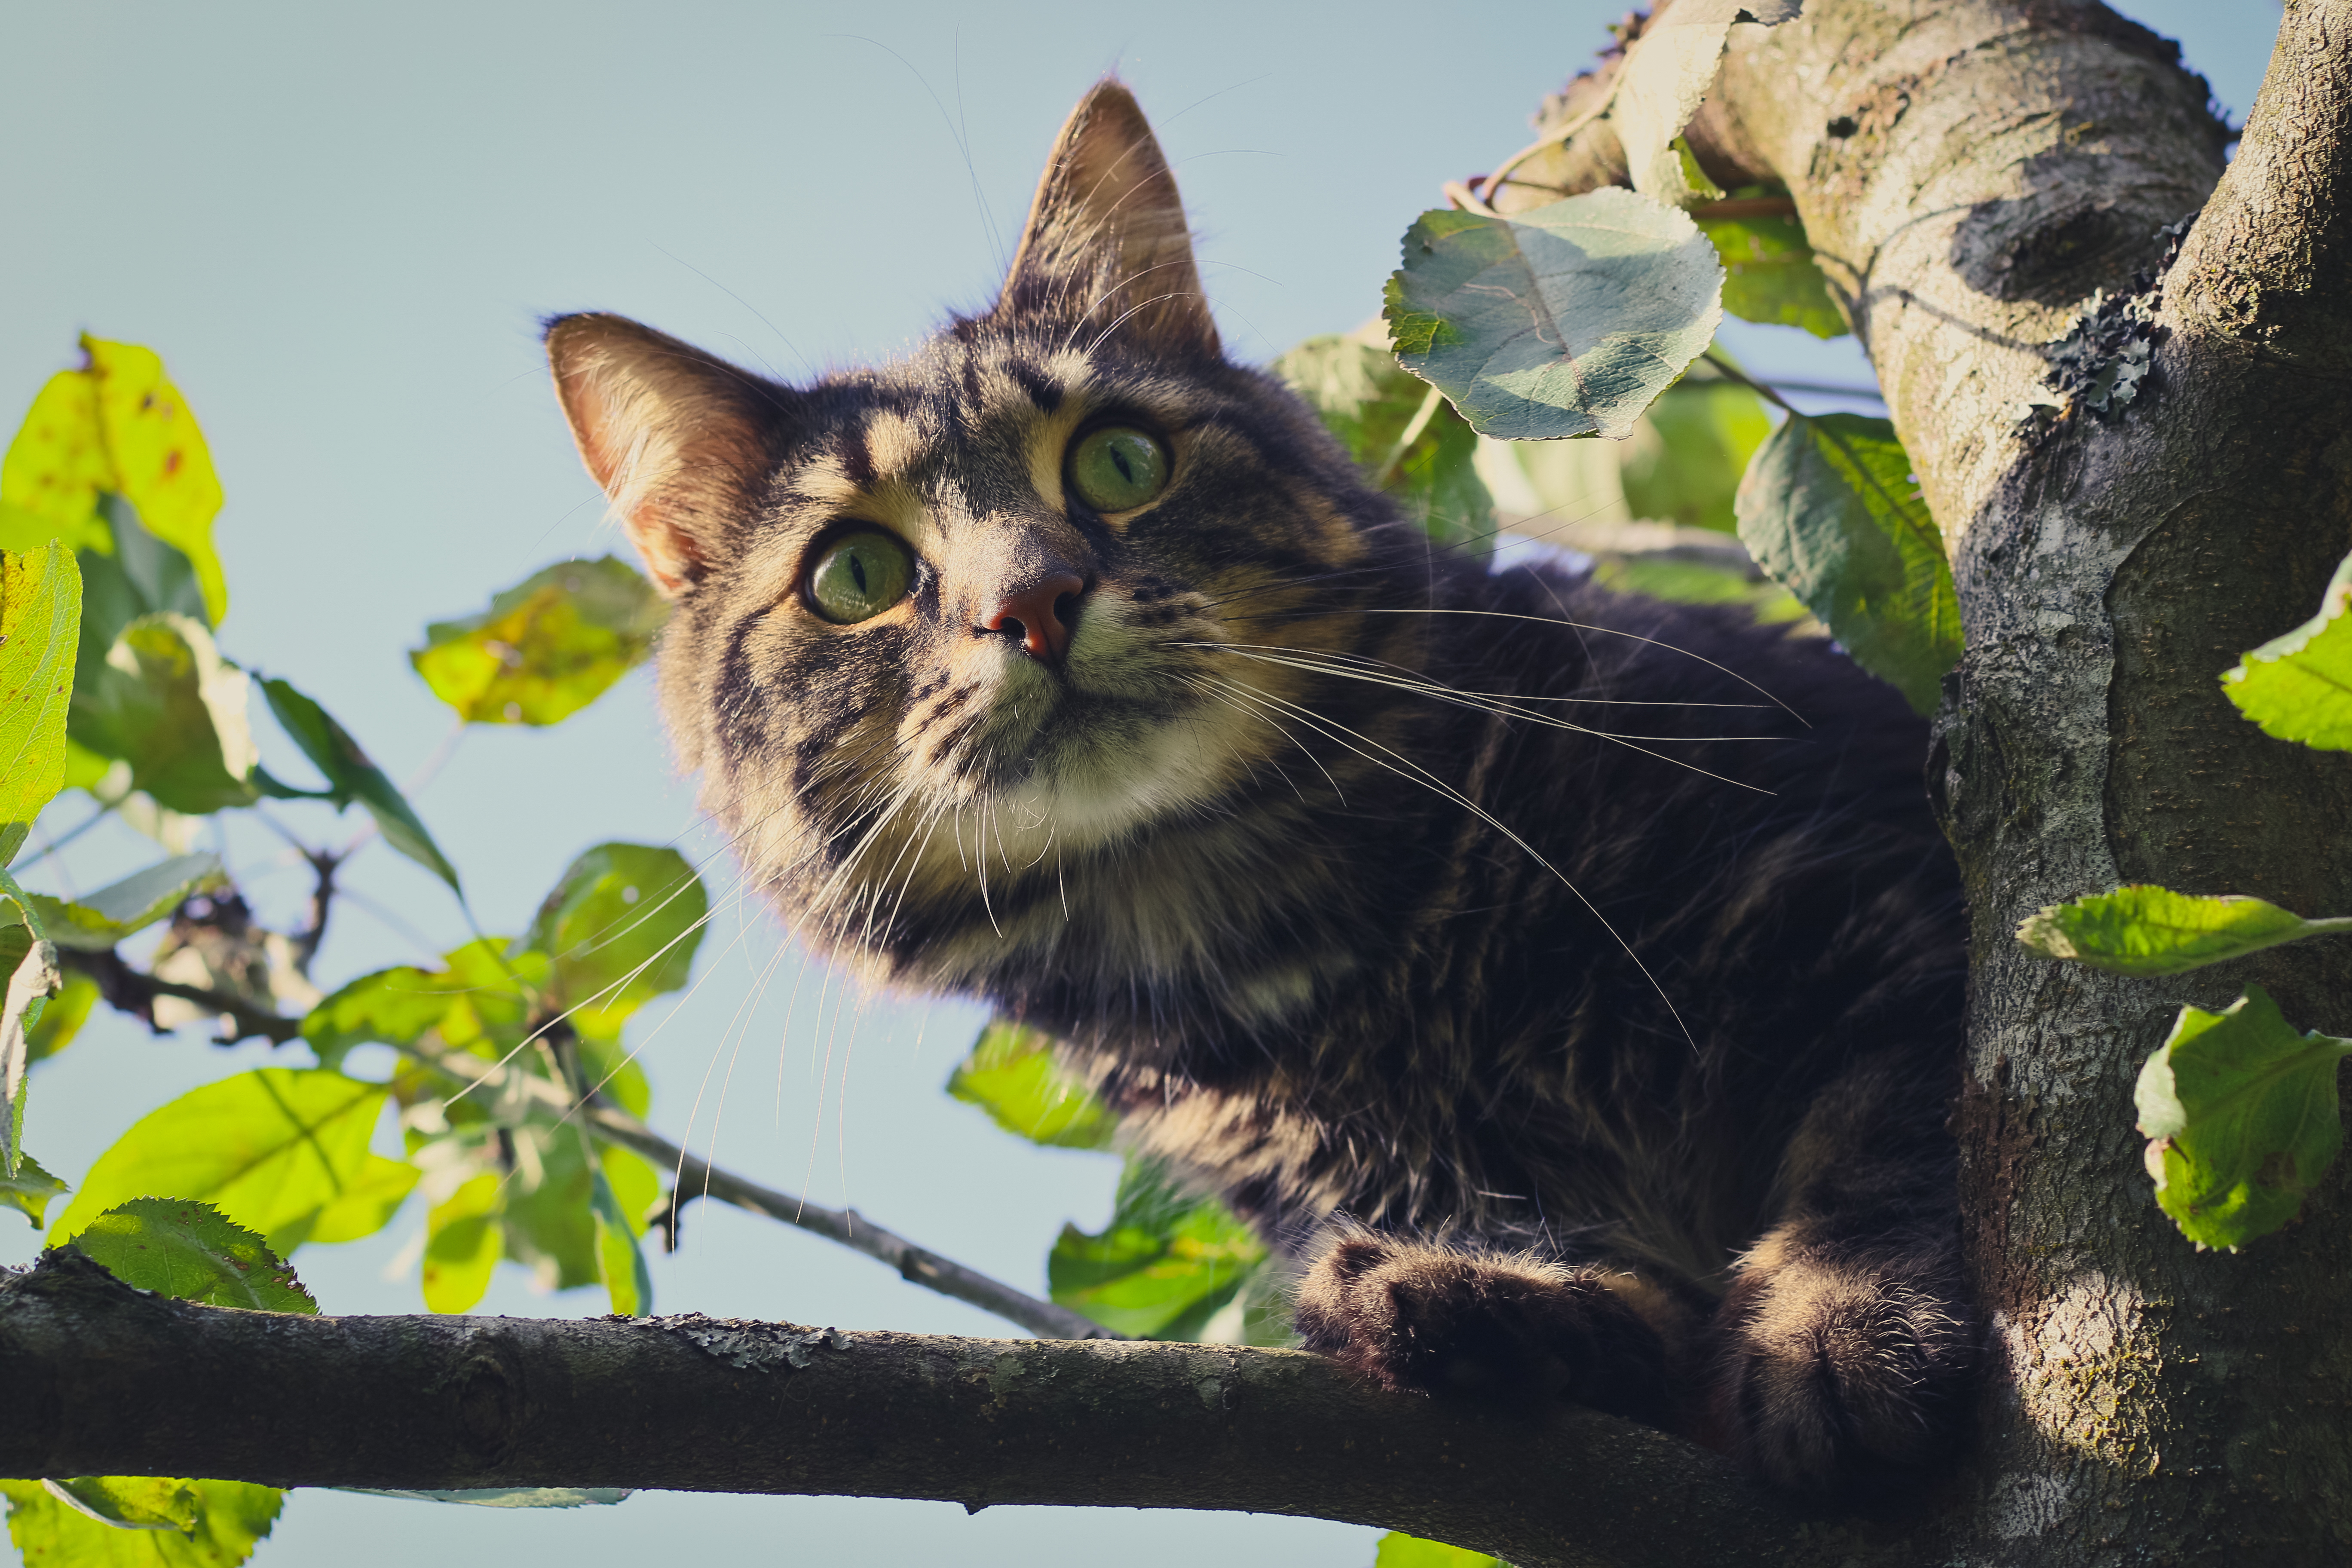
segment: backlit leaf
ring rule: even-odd
[[[1479,438],[1457,412],[1441,398],[1429,409],[1430,386],[1402,368],[1383,342],[1364,342],[1352,335],[1315,337],[1289,351],[1268,368],[1310,404],[1365,472],[1402,504],[1433,537],[1483,556],[1492,552],[1493,500],[1474,466]]]
[[[1508,1568],[1498,1559],[1469,1550],[1391,1531],[1381,1537],[1373,1568]]]
[[[1214,1198],[1192,1197],[1179,1190],[1155,1163],[1132,1160],[1122,1175],[1110,1223],[1100,1235],[1088,1235],[1066,1225],[1048,1258],[1048,1277],[1052,1300],[1121,1333],[1140,1338],[1190,1339],[1234,1298],[1265,1261],[1267,1252],[1253,1233]]]
[[[356,800],[369,810],[388,846],[437,875],[462,898],[458,876],[395,784],[371,759],[352,735],[321,706],[281,679],[263,679],[262,689],[274,717],[328,781],[329,794],[339,807]]]
[[[66,726],[79,640],[81,590],[79,572],[70,552],[58,543],[20,553],[0,553],[0,867],[11,862],[28,835],[35,817],[65,784]]]
[[[184,553],[194,566],[212,626],[219,626],[228,605],[225,580],[210,535],[223,494],[205,440],[182,395],[165,374],[160,358],[148,348],[84,337],[82,342],[97,388],[99,418],[116,478],[109,486],[135,506],[147,531]]]
[[[1761,216],[1743,218],[1698,218],[1699,226],[1716,246],[1727,270],[1722,301],[1727,313],[1749,321],[1798,327],[1823,340],[1843,336],[1849,330],[1829,293],[1826,281],[1806,242],[1802,224],[1794,216]]]
[[[38,395],[0,462],[0,546],[12,551],[32,550],[55,540],[69,550],[111,547],[98,514],[100,491],[118,488],[100,423],[96,384],[85,370],[54,374]]]
[[[74,1246],[129,1284],[170,1297],[219,1306],[283,1312],[317,1313],[318,1302],[298,1280],[291,1267],[276,1256],[258,1235],[232,1222],[206,1203],[145,1196],[119,1205],[93,1218],[71,1237]]]
[[[646,656],[669,608],[642,574],[616,558],[559,562],[494,598],[487,613],[426,626],[426,645],[410,654],[412,663],[434,692],[470,722],[552,725],[591,702]]]
[[[16,1173],[23,1155],[23,1138],[32,1031],[37,1029],[47,1002],[62,985],[55,947],[45,939],[41,919],[32,900],[5,871],[0,871],[0,1177]]]
[[[1637,422],[1633,437],[1620,450],[1622,485],[1634,517],[1730,532],[1736,529],[1735,497],[1754,454],[1771,433],[1771,422],[1759,395],[1702,364],[1664,394]]]
[[[604,1169],[593,1169],[591,1206],[598,1272],[609,1296],[613,1313],[626,1316],[650,1315],[653,1298],[649,1268],[637,1238],[642,1228],[642,1217],[626,1213]]]
[[[2152,885],[2134,885],[2043,909],[2020,924],[2016,937],[2025,946],[2048,957],[2070,960],[2123,973],[2146,976],[2174,973],[2231,959],[2308,936],[2352,931],[2352,916],[2307,921],[2263,900],[2242,896],[2191,896]]]
[[[176,1529],[125,1529],[92,1517],[82,1503],[62,1500],[39,1480],[0,1480],[0,1494],[7,1500],[9,1533],[25,1563],[62,1568],[234,1568],[250,1557],[257,1542],[268,1536],[283,1503],[284,1493],[274,1488],[231,1481],[136,1478],[96,1478],[100,1480],[126,1500],[150,1488],[149,1507],[184,1489],[194,1498],[193,1531],[184,1535]]]
[[[423,1266],[423,1293],[429,1310],[445,1313],[467,1312],[484,1295],[501,1251],[501,1231],[498,1220],[502,1205],[500,1180],[497,1173],[486,1173],[467,1179],[448,1199],[430,1209],[427,1221],[427,1239]]]
[[[326,1212],[377,1177],[368,1146],[388,1089],[322,1069],[263,1068],[199,1087],[142,1118],[96,1162],[72,1205],[48,1230],[51,1244],[68,1238],[103,1212],[136,1197],[163,1194],[210,1203],[231,1219],[263,1235],[272,1251],[284,1258],[314,1234]],[[338,1215],[347,1240],[352,1234],[348,1213]]]
[[[1818,417],[1791,415],[1757,452],[1736,498],[1739,537],[1759,563],[1820,618],[1861,667],[1895,685],[1921,713],[1934,711],[1942,676],[1957,663],[1962,646],[1957,598],[1939,535],[1912,476],[1909,460],[1886,419],[1834,414]]]
[[[608,1026],[647,999],[687,984],[709,907],[708,895],[694,869],[677,850],[663,847],[609,842],[587,850],[573,861],[541,904],[524,945],[553,959],[553,997],[562,1007],[587,1006],[605,1017],[589,1023]]]
[[[1594,434],[1622,438],[1643,409],[1707,346],[1720,320],[1721,269],[1713,246],[1685,214],[1622,188],[1608,187],[1503,218],[1443,210],[1425,213],[1404,236],[1402,268],[1389,280],[1385,313],[1401,363],[1444,391],[1475,430],[1508,439],[1544,439]]]
[[[62,989],[46,1004],[27,1037],[28,1062],[37,1062],[64,1049],[78,1034],[100,994],[95,981],[83,973],[65,971]]]
[[[2271,736],[2325,750],[2352,751],[2352,556],[2347,556],[2336,570],[2322,598],[2319,611],[2310,621],[2252,650],[2221,677],[2224,693],[2238,709]]]
[[[260,795],[250,777],[257,760],[246,714],[250,682],[245,673],[222,658],[205,626],[186,616],[163,612],[140,617],[125,626],[102,661],[76,683],[68,723],[76,739],[95,752],[130,763],[134,786],[170,809],[195,816],[253,804]]]
[[[2238,1002],[2221,1015],[2184,1006],[2166,1044],[2149,1058],[2135,1090],[2140,1131],[2152,1140],[2146,1154],[2160,1206],[2198,1247],[2239,1247],[2294,1219],[2307,1194],[2334,1162],[2342,1142],[2337,1088],[2338,1062],[2352,1052],[2352,1041],[2317,1033],[2297,1034],[2261,987],[2250,985]]]
[[[227,886],[218,856],[204,852],[176,857],[69,902],[40,894],[29,895],[40,912],[44,930],[51,941],[62,948],[90,952],[106,951],[135,932],[170,916],[182,901],[198,892]]]
[[[45,1479],[42,1484],[51,1494],[92,1520],[123,1530],[173,1530],[185,1533],[193,1530],[201,1506],[196,1493],[185,1480],[173,1478],[128,1477],[83,1477]]]
[[[1002,1128],[1033,1142],[1051,1146],[1093,1149],[1108,1148],[1119,1120],[1082,1085],[1066,1075],[1053,1058],[1051,1038],[1041,1032],[1000,1019],[985,1027],[966,1060],[956,1068],[945,1087],[951,1097],[982,1109]]]
[[[42,1168],[28,1153],[19,1155],[18,1166],[13,1176],[0,1172],[0,1204],[24,1214],[37,1230],[42,1226],[48,1202],[69,1189],[67,1184]]]

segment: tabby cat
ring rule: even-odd
[[[1297,1265],[1296,1324],[1305,1344],[1393,1389],[1520,1405],[1571,1399],[1701,1437],[1787,1488],[1835,1491],[1932,1460],[1952,1438],[1970,1358],[1946,1106],[1956,1083],[1965,932],[1954,867],[1925,803],[1921,721],[1828,643],[1753,625],[1743,611],[1653,603],[1539,565],[1494,571],[1429,543],[1281,384],[1227,360],[1203,299],[1174,181],[1132,97],[1104,81],[1061,132],[1000,299],[901,362],[786,387],[609,314],[558,318],[546,341],[579,451],[676,612],[659,657],[660,696],[685,765],[796,935],[878,986],[978,997],[1065,1040],[1064,1060],[1124,1116],[1123,1138],[1225,1200]]]

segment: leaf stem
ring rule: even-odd
[[[1372,481],[1376,487],[1386,488],[1406,453],[1426,430],[1443,401],[1443,395],[1435,384],[1430,384],[1423,399],[1395,443],[1374,473]]]
[[[1785,400],[1771,385],[1748,376],[1714,349],[1708,348],[1700,356],[1726,378],[1746,386],[1791,416],[1798,416],[1800,412]]]

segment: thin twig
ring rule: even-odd
[[[223,1016],[235,1030],[215,1043],[226,1045],[257,1036],[282,1045],[300,1037],[301,1022],[225,992],[163,980],[134,969],[112,948],[100,952],[59,949],[60,966],[87,974],[98,984],[101,997],[116,1009],[140,1018],[158,1034],[170,1032],[156,1026],[152,1008],[156,998],[166,996],[184,1001]]]
[[[1372,481],[1375,487],[1385,488],[1407,452],[1426,429],[1437,412],[1444,397],[1436,384],[1433,384],[1428,387],[1423,399],[1393,446],[1373,475]]]
[[[293,941],[293,968],[305,981],[309,979],[310,966],[325,933],[332,900],[337,890],[335,876],[341,858],[330,850],[306,850],[305,858],[314,870],[315,879],[307,927]]]
[[[1552,130],[1503,161],[1482,183],[1481,194],[1489,201],[1507,175],[1522,163],[1556,144],[1563,144],[1608,111],[1624,79],[1625,64],[1630,60],[1631,46],[1626,56],[1619,64],[1617,73],[1601,97],[1592,107],[1562,126]]]
[[[1726,358],[1711,348],[1703,353],[1702,357],[1719,373],[1727,378],[1749,388],[1786,412],[1795,416],[1800,412],[1786,401],[1772,386],[1748,376]]]

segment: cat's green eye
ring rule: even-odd
[[[1171,463],[1166,448],[1156,437],[1132,426],[1112,426],[1090,431],[1072,447],[1067,463],[1067,483],[1080,500],[1097,512],[1115,513],[1139,506],[1158,495],[1167,483]]]
[[[844,625],[866,620],[890,608],[908,595],[914,577],[914,561],[911,552],[898,539],[877,530],[860,530],[838,538],[822,553],[809,577],[808,596],[816,612],[826,620]]]

